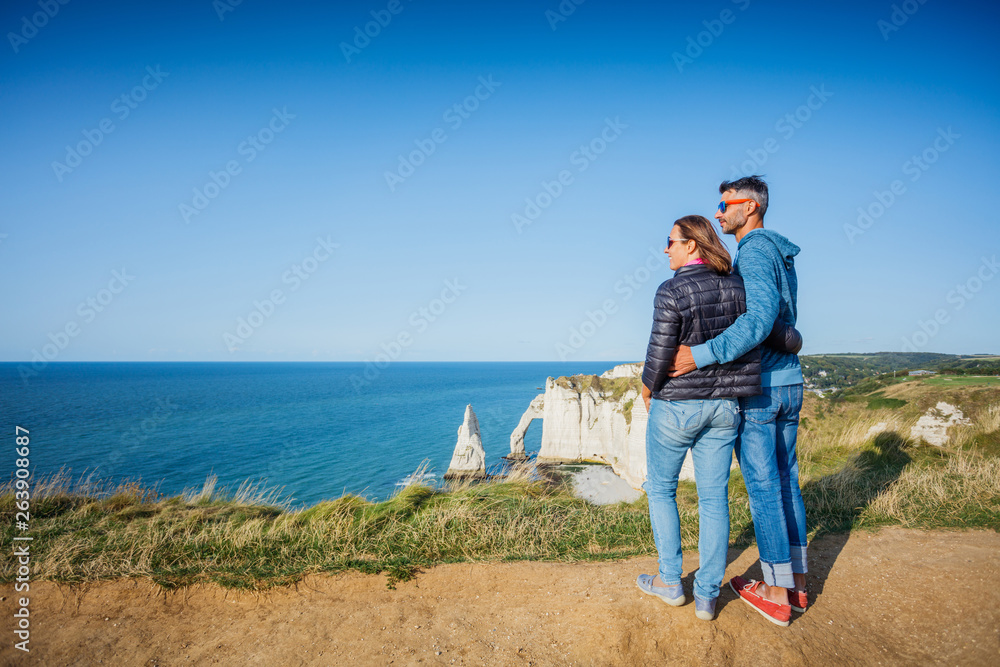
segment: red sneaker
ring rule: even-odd
[[[791,609],[797,612],[804,612],[808,606],[807,592],[803,590],[800,591],[789,589],[788,594]]]
[[[756,592],[762,582],[753,580],[745,580],[738,576],[732,578],[729,583],[732,590],[738,594],[743,601],[751,606],[768,620],[777,625],[785,627],[790,624],[791,609],[790,605],[780,605],[765,599]]]

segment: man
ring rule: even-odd
[[[783,329],[794,327],[797,314],[796,300],[797,286],[794,259],[800,249],[783,236],[762,227],[768,204],[768,186],[758,175],[720,184],[721,201],[715,215],[724,233],[735,235],[738,244],[734,270],[744,279],[747,309],[726,331],[706,343],[691,348],[679,347],[671,375],[679,375],[711,365],[730,362],[757,346],[761,346],[762,394],[739,399],[742,418],[735,450],[748,492],[764,581],[747,581],[735,576],[729,583],[735,592],[769,620],[781,626],[788,626],[792,608],[803,612],[808,604],[805,587],[806,561],[806,535],[805,510],[798,482],[796,443],[803,379],[797,355],[775,341]]]

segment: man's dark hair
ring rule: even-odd
[[[734,181],[724,181],[720,184],[719,189],[720,194],[730,190],[736,191],[737,198],[745,198],[752,199],[757,202],[762,220],[768,207],[768,187],[766,183],[760,175],[750,175]]]

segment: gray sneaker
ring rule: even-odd
[[[696,618],[703,620],[710,621],[714,619],[717,597],[710,600],[704,600],[696,596],[695,599]]]
[[[652,583],[656,575],[650,575],[642,574],[637,577],[637,585],[642,592],[659,598],[671,606],[678,606],[683,605],[686,601],[682,585],[678,584],[671,586],[654,586]]]

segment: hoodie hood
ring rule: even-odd
[[[746,234],[739,244],[741,246],[749,240],[759,238],[766,238],[775,245],[784,262],[786,269],[791,270],[794,265],[794,258],[800,251],[800,247],[796,245],[780,234],[772,230],[762,228],[753,230]]]

